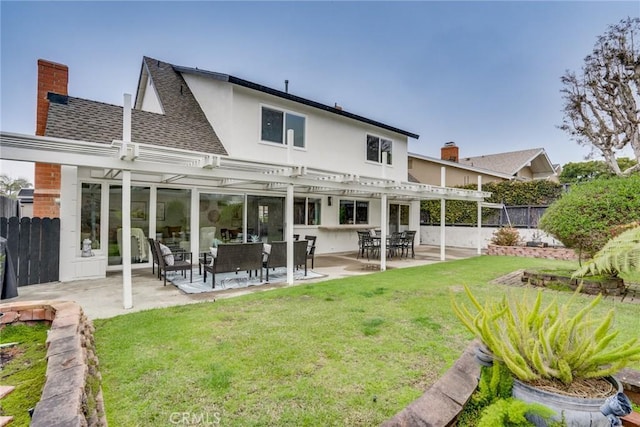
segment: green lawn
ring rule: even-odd
[[[280,289],[215,302],[153,310],[96,321],[96,342],[103,378],[103,391],[110,425],[169,425],[184,413],[192,419],[220,421],[221,425],[310,425],[379,425],[419,396],[457,359],[472,337],[454,316],[450,308],[450,295],[452,291],[462,298],[462,284],[469,284],[480,299],[512,291],[519,296],[523,289],[487,284],[490,280],[520,268],[566,266],[570,263],[536,259],[485,256],[475,258]],[[617,310],[617,325],[629,335],[638,335],[638,305],[607,299],[596,310],[603,313],[614,305]],[[569,298],[570,293],[545,290],[545,297]]]
[[[19,343],[13,347],[3,348],[0,352],[4,357],[12,356],[3,366],[0,362],[0,384],[15,386],[15,390],[0,401],[0,415],[15,417],[10,426],[28,426],[30,421],[28,410],[37,404],[46,380],[46,370],[47,366],[45,342],[49,328],[48,323],[42,322],[32,326],[24,325],[9,325],[0,331],[0,344],[7,343]]]

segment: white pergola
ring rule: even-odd
[[[444,212],[446,200],[464,200],[478,203],[478,216],[484,199],[491,195],[487,192],[453,188],[364,176],[288,163],[262,162],[146,144],[130,142],[130,122],[125,113],[123,140],[109,144],[12,133],[0,132],[0,153],[2,159],[46,163],[90,168],[91,178],[120,179],[122,183],[123,300],[125,308],[131,308],[133,304],[131,277],[131,214],[130,207],[132,182],[164,184],[168,183],[197,187],[220,188],[232,188],[244,191],[267,191],[285,195],[285,239],[287,243],[287,283],[293,283],[293,212],[294,192],[335,196],[348,195],[381,199],[381,254],[386,253],[387,217],[387,204],[388,200],[407,201],[416,201],[428,199],[438,199],[442,201],[441,219],[441,259],[444,259]],[[380,271],[386,270],[386,257],[380,256]],[[481,223],[479,219],[478,224],[478,254],[481,246],[480,232]],[[191,229],[199,225],[192,219]]]

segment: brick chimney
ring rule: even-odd
[[[459,162],[459,149],[454,142],[446,142],[441,149],[441,159],[454,162]]]
[[[47,122],[49,105],[47,94],[51,92],[63,95],[68,95],[68,66],[40,59],[38,59],[38,78],[36,124],[36,135],[44,136]],[[47,217],[54,218],[59,216],[59,203],[61,180],[61,169],[60,165],[41,163],[35,163],[34,197],[33,216],[42,218]]]

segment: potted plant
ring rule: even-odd
[[[610,426],[611,422],[603,412],[612,412],[601,408],[609,398],[610,403],[622,402],[623,409],[630,411],[630,404],[622,392],[621,385],[611,375],[636,360],[640,360],[640,344],[636,336],[621,344],[611,345],[619,332],[612,330],[613,310],[599,319],[590,315],[601,299],[599,295],[590,304],[577,310],[571,310],[578,296],[579,288],[566,304],[559,304],[556,299],[543,308],[542,295],[540,290],[533,301],[526,293],[520,300],[504,297],[498,301],[489,301],[482,305],[465,285],[465,291],[474,308],[470,309],[452,299],[453,310],[467,328],[481,340],[496,360],[504,364],[514,377],[513,396],[526,402],[541,403],[556,412],[555,421],[563,421],[568,425]],[[580,389],[590,391],[601,388],[601,397],[577,397],[569,395]],[[531,417],[535,425],[546,426],[546,421],[535,417]],[[624,414],[619,411],[608,416],[612,419]]]

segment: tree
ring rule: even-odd
[[[640,174],[634,174],[628,177],[614,177],[607,179],[598,179],[588,182],[571,186],[571,190],[550,206],[540,220],[539,227],[559,240],[567,247],[574,248],[591,256],[601,249],[614,234],[619,226],[640,220]]]
[[[640,117],[638,113],[640,102],[640,18],[627,18],[610,27],[605,34],[599,37],[592,53],[585,58],[581,75],[568,71],[561,78],[564,103],[564,119],[560,129],[567,131],[578,144],[592,147],[591,156],[598,150],[602,154],[606,163],[616,175],[625,175],[640,168]],[[616,161],[616,152],[628,146],[632,148],[635,158],[634,165],[622,171]]]
[[[567,184],[586,182],[601,177],[609,177],[614,176],[613,172],[605,162],[600,160],[591,160],[593,161],[579,162],[571,162],[564,165],[561,173],[559,176],[560,183]],[[626,157],[616,159],[620,170],[625,170],[635,165],[637,162]]]
[[[23,188],[30,188],[32,185],[27,179],[21,178],[14,179],[3,173],[0,177],[0,194],[12,198],[16,198],[19,191]]]

